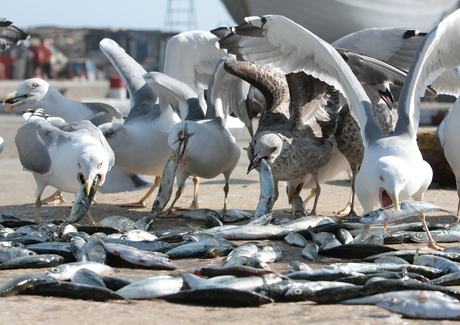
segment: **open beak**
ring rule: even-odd
[[[392,94],[388,89],[385,91],[378,90],[379,93],[381,98],[382,98],[388,107],[390,109],[391,109],[394,102],[394,99]]]
[[[386,207],[391,205],[392,203],[396,212],[400,210],[398,194],[397,193],[389,194],[384,188],[380,188],[379,196],[381,205],[382,207]],[[388,223],[384,223],[384,231],[388,227]]]
[[[7,104],[11,104],[4,110],[8,111],[19,105],[21,105],[24,100],[30,96],[26,94],[18,94],[15,92],[11,92],[13,93],[8,94],[3,98],[2,103],[3,105]]]
[[[254,159],[251,161],[250,162],[250,163],[247,170],[247,174],[251,173],[249,172],[251,171],[259,166],[260,162],[260,157],[259,159],[258,155],[255,155]]]
[[[175,164],[178,165],[180,164],[183,168],[186,164],[186,158],[188,150],[187,147],[190,136],[191,137],[196,133],[192,132],[188,132],[188,127],[186,122],[184,126],[183,132],[182,134],[178,134],[177,140],[172,144],[177,143],[178,143],[178,145],[175,150],[173,150],[172,154],[172,158]]]

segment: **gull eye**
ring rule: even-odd
[[[108,131],[105,133],[105,137],[108,138],[112,136],[113,135],[113,131]]]
[[[78,161],[77,166],[78,164],[78,168],[81,168],[81,165]]]
[[[100,169],[101,169],[103,165],[102,161],[101,163],[98,163],[97,168]]]
[[[34,89],[38,88],[38,83],[33,83],[32,85],[32,89]]]
[[[383,176],[379,176],[380,180],[380,181],[384,181],[384,180]]]

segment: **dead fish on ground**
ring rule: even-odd
[[[460,304],[456,303],[427,299],[408,299],[397,298],[393,299],[387,299],[376,303],[377,306],[384,308],[392,312],[395,312],[411,318],[420,319],[436,319],[443,320],[452,319],[456,320],[460,319]]]
[[[0,297],[6,297],[15,295],[20,294],[27,290],[29,288],[42,283],[56,283],[59,281],[54,278],[47,275],[40,274],[40,275],[36,274],[27,275],[21,276],[5,283],[0,286]]]
[[[444,209],[440,207],[426,202],[414,201],[400,201],[399,204],[399,210],[395,212],[394,205],[390,205],[390,206],[369,212],[363,215],[359,221],[361,223],[388,223],[411,216],[417,215],[423,213],[436,212],[440,211],[448,213],[454,215],[448,210]]]
[[[101,240],[102,245],[106,251],[132,264],[149,268],[172,270],[177,268],[173,261],[168,258],[163,254],[155,252],[145,250],[141,250],[131,247],[119,244],[106,243]]]
[[[113,268],[107,265],[101,263],[95,262],[74,262],[60,265],[53,268],[47,271],[46,274],[55,278],[59,280],[70,280],[75,273],[79,270],[83,268],[89,269],[93,271],[100,276],[112,275],[114,272]]]
[[[0,264],[0,270],[12,269],[27,268],[37,268],[50,267],[58,265],[64,263],[65,261],[64,257],[54,254],[43,254],[39,255],[24,256],[12,259],[7,261]]]
[[[229,211],[228,211],[222,215],[222,219],[223,223],[230,223],[248,219],[251,219],[253,216],[253,214],[242,210],[231,210]]]
[[[100,277],[93,271],[89,269],[83,268],[76,272],[71,278],[71,282],[88,285],[101,287],[106,288],[106,286],[104,282],[101,277]]]
[[[58,283],[45,283],[39,284],[27,289],[28,294],[37,295],[59,297],[88,300],[102,301],[111,300],[124,300],[129,301],[120,295],[107,288],[94,286],[71,282],[62,282]]]
[[[157,276],[153,277],[146,278],[136,282],[134,282],[116,291],[116,293],[128,299],[152,299],[175,293],[179,291],[183,285],[183,277],[161,276]]]
[[[451,302],[458,303],[459,300],[443,293],[436,291],[414,290],[406,290],[402,291],[395,291],[357,298],[341,301],[341,304],[348,304],[352,305],[356,304],[360,305],[369,304],[373,304],[390,299],[405,299],[430,300],[435,300],[447,302]]]
[[[126,217],[120,216],[110,216],[103,219],[99,222],[100,225],[106,227],[110,227],[118,229],[123,232],[130,231],[128,230],[138,229],[136,223],[132,220]]]
[[[219,287],[217,288],[211,288],[197,289],[183,290],[171,295],[164,296],[161,298],[171,302],[210,306],[235,307],[255,307],[273,302],[273,300],[260,294],[250,291],[246,291],[223,287]]]

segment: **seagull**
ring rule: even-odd
[[[459,147],[460,143],[458,135],[458,127],[460,120],[460,102],[457,100],[452,108],[449,109],[443,120],[439,125],[436,133],[438,142],[443,149],[445,157],[454,173],[456,182],[457,194],[459,201],[457,209],[457,221],[460,221],[460,158]]]
[[[338,110],[339,97],[337,92],[331,87],[315,78],[300,72],[286,75],[275,72],[270,67],[257,65],[243,61],[238,61],[229,56],[225,66],[228,72],[241,78],[253,85],[265,96],[266,107],[264,107],[257,129],[248,149],[248,156],[250,161],[248,172],[258,167],[261,159],[265,159],[271,168],[275,184],[275,201],[279,195],[278,188],[279,181],[288,181],[301,178],[311,173],[315,181],[317,194],[310,215],[316,215],[316,208],[320,192],[320,187],[317,177],[318,170],[330,160],[333,146],[333,139],[318,122],[318,118],[323,115],[322,119],[329,120],[328,109]],[[287,198],[292,199],[292,191]]]
[[[223,59],[218,64],[208,87],[207,110],[205,117],[196,92],[185,84],[178,80],[167,75],[157,72],[151,72],[143,76],[149,85],[164,96],[184,119],[172,128],[168,137],[168,143],[172,151],[172,159],[177,164],[176,175],[178,189],[175,194],[173,202],[163,215],[170,215],[173,207],[182,194],[186,179],[190,176],[209,179],[214,178],[222,173],[225,179],[224,192],[225,197],[222,212],[226,212],[230,176],[237,164],[240,156],[240,150],[236,144],[235,140],[226,125],[226,119],[228,112],[227,105],[221,103],[226,101],[222,94],[229,79],[236,80],[236,78],[230,77],[226,80],[218,76],[226,74],[223,68]],[[195,186],[194,197],[190,208],[198,208],[198,186]]]
[[[158,98],[156,91],[148,86],[142,77],[147,71],[121,48],[115,41],[105,38],[100,43],[100,48],[117,70],[127,86],[131,101],[131,109],[123,124],[114,122],[104,123],[99,128],[113,150],[116,158],[116,165],[131,172],[143,175],[151,175],[156,176],[153,186],[149,190],[138,202],[125,204],[123,206],[136,207],[145,207],[148,199],[161,181],[161,175],[165,164],[171,154],[167,141],[170,129],[180,120],[169,106],[155,104]]]
[[[50,185],[61,191],[75,193],[85,184],[87,196],[95,179],[98,187],[104,183],[107,173],[114,164],[114,153],[99,130],[95,125],[86,120],[70,123],[58,123],[48,121],[41,108],[32,114],[28,119],[18,130],[15,139],[20,161],[25,170],[32,173],[37,185],[35,196],[36,217],[35,222],[39,220],[39,209],[42,205],[41,196],[46,186]],[[88,214],[91,223],[95,223],[93,218]]]
[[[40,78],[31,78],[20,83],[16,90],[3,98],[3,105],[11,104],[5,108],[7,111],[17,107],[21,108],[22,110],[43,108],[47,114],[62,118],[68,123],[74,122],[86,119],[92,121],[96,126],[103,123],[110,122],[114,119],[120,119],[124,116],[118,109],[111,105],[99,102],[88,102],[84,103],[66,98],[59,91],[54,88],[46,81]]]
[[[262,61],[270,63],[287,72],[302,70],[334,86],[344,95],[350,107],[353,116],[358,123],[365,146],[364,156],[360,170],[356,178],[356,193],[365,213],[372,211],[373,206],[380,205],[384,207],[392,203],[399,210],[399,202],[411,198],[422,201],[426,190],[432,179],[432,169],[423,159],[416,141],[420,109],[420,97],[424,95],[427,86],[444,71],[454,68],[460,63],[460,40],[457,30],[460,24],[460,11],[457,10],[446,18],[424,38],[417,51],[408,72],[398,103],[398,120],[393,134],[385,137],[373,117],[371,103],[361,84],[349,66],[345,64],[339,53],[329,44],[296,23],[282,16],[274,15],[259,17],[248,17],[244,25],[246,35],[255,35],[254,42],[247,42],[246,46],[240,50],[244,59],[250,61]],[[417,215],[426,229],[430,247],[439,249],[426,226],[424,213]],[[265,45],[264,51],[257,50],[261,45]]]
[[[213,74],[219,61],[226,56],[226,52],[218,47],[217,43],[220,39],[209,31],[195,30],[180,33],[174,36],[168,41],[165,52],[165,61],[163,71],[166,74],[186,84],[197,93],[201,107],[205,109],[209,102],[205,99],[205,94],[207,90]],[[226,125],[232,133],[235,137],[242,128],[241,120],[247,128],[251,136],[253,136],[252,122],[247,112],[250,108],[248,98],[250,85],[238,78],[236,78],[228,84],[227,90],[232,92],[233,96],[227,96],[226,100],[232,111],[238,118],[226,117]]]
[[[6,50],[11,46],[17,45],[22,40],[28,39],[30,36],[18,28],[10,21],[4,18],[0,18],[0,51]]]

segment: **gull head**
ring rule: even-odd
[[[6,109],[6,111],[10,110],[16,107],[27,104],[28,107],[33,106],[38,104],[47,93],[49,89],[50,85],[44,80],[39,78],[32,78],[26,80],[19,85],[15,91],[3,97],[3,105],[10,104]]]
[[[392,204],[397,212],[399,209],[399,203],[401,199],[401,194],[406,192],[405,189],[408,183],[407,179],[410,174],[410,168],[406,162],[403,159],[395,157],[387,156],[388,157],[383,157],[377,161],[377,173],[378,181],[377,179],[379,200],[382,207],[386,207]],[[402,200],[407,199],[404,194]]]
[[[248,157],[250,161],[247,172],[248,173],[252,170],[258,167],[261,159],[265,159],[269,165],[273,163],[280,154],[283,147],[283,142],[282,138],[278,135],[274,133],[270,132],[263,132],[255,137],[246,150],[248,153]]]
[[[86,186],[85,190],[88,197],[92,186],[100,186],[104,183],[106,175],[109,169],[109,158],[100,147],[95,147],[89,146],[84,149],[82,153],[77,160],[77,166],[78,170],[77,175],[77,179],[80,184]]]

